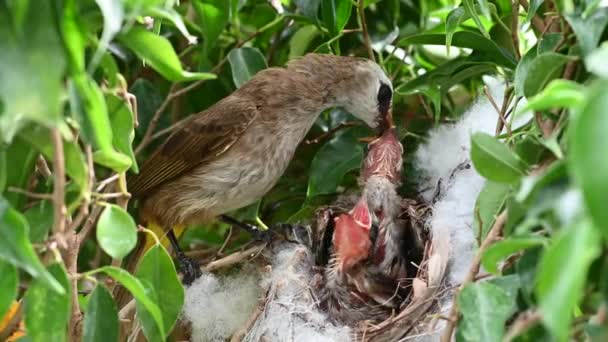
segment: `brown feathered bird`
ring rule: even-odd
[[[298,145],[303,139],[322,111],[332,107],[342,107],[373,128],[385,128],[387,114],[391,105],[392,87],[390,80],[376,63],[362,58],[309,54],[289,63],[286,68],[271,68],[261,71],[233,93],[206,110],[194,115],[170,136],[164,144],[142,165],[140,173],[128,179],[128,188],[132,196],[140,200],[140,216],[144,223],[163,227],[175,248],[176,240],[170,229],[180,226],[207,222],[218,217],[232,224],[239,223],[224,214],[253,203],[269,191],[286,169]],[[200,271],[178,254],[181,263],[191,267],[182,268],[185,283],[191,281]]]

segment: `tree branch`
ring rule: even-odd
[[[361,28],[364,41],[364,45],[365,45],[368,53],[369,59],[375,62],[375,56],[371,45],[371,41],[369,35],[366,22],[364,4],[364,0],[358,0],[358,11],[360,23]]]
[[[65,249],[67,246],[64,235],[66,222],[66,214],[67,212],[64,201],[65,197],[65,172],[63,142],[61,134],[57,128],[53,128],[51,131],[51,139],[54,147],[53,176],[54,174],[53,188],[54,218],[53,229],[54,235],[58,243],[60,248]]]

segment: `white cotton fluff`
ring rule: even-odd
[[[205,274],[194,282],[190,287],[186,288],[185,300],[183,315],[191,324],[192,329],[191,342],[220,342],[230,338],[236,331],[244,326],[249,318],[253,309],[262,293],[259,283],[261,277],[250,270],[245,270],[238,274],[226,276],[216,276],[212,274]]]
[[[319,310],[310,287],[312,276],[310,267],[312,263],[312,257],[309,250],[302,246],[288,244],[275,254],[270,277],[265,282],[268,289],[268,300],[265,307],[252,328],[242,341],[261,341],[328,342],[346,342],[351,340],[351,329],[345,326],[337,326],[329,322],[327,315]]]

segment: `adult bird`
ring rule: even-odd
[[[200,275],[200,270],[179,251],[172,229],[179,226],[203,223],[218,218],[230,224],[239,224],[225,214],[255,202],[272,188],[286,169],[297,147],[322,112],[330,107],[342,107],[372,128],[383,129],[387,126],[386,118],[391,105],[392,87],[390,80],[376,63],[362,58],[315,54],[308,54],[303,57],[289,62],[285,68],[271,68],[261,71],[230,95],[209,108],[192,116],[171,135],[164,144],[143,163],[140,173],[128,178],[128,189],[133,197],[139,199],[141,220],[149,225],[155,225],[165,230],[176,252],[186,285]]]

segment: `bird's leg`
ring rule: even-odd
[[[261,241],[265,241],[267,242],[271,240],[272,235],[271,230],[263,230],[256,226],[251,224],[245,223],[226,215],[220,215],[219,217],[222,222],[226,223],[241,229],[249,233],[256,240]]]
[[[202,274],[200,267],[196,261],[186,256],[179,246],[178,241],[172,229],[170,229],[167,235],[173,248],[175,254],[178,261],[178,264],[180,271],[183,275],[183,280],[184,285],[191,285],[195,280],[199,278]]]

